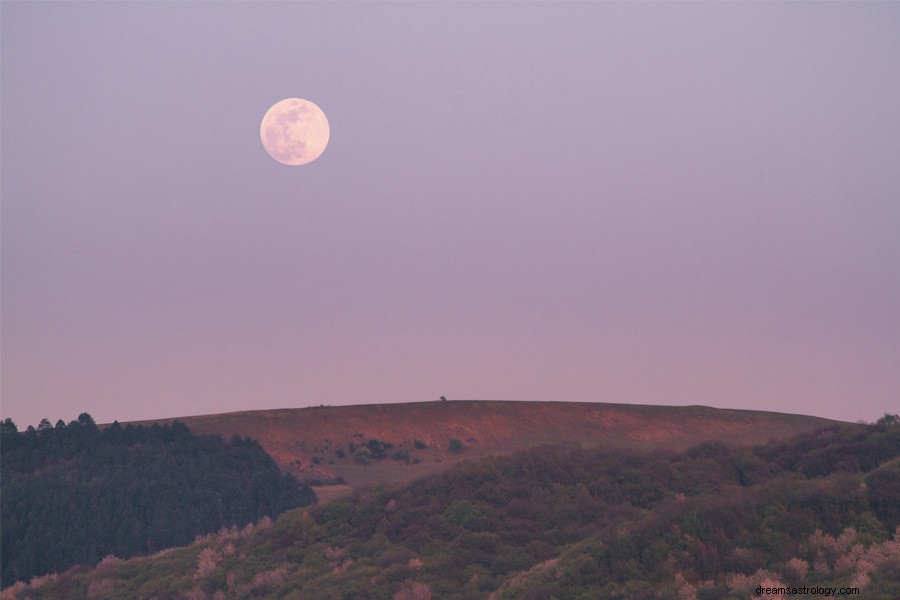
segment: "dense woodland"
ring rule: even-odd
[[[225,526],[244,524],[316,501],[312,489],[283,474],[255,440],[235,437],[228,444],[218,436],[194,436],[183,423],[150,427],[114,424],[100,431],[90,416],[85,413],[67,425],[60,420],[55,427],[45,420],[38,427],[19,434],[11,421],[4,422],[0,439],[0,466],[2,470],[2,585],[64,569],[76,564],[95,564],[106,555],[129,557],[192,542],[197,535],[216,531]]]
[[[274,522],[221,530],[187,547],[124,562],[110,556],[94,569],[81,568],[7,589],[3,598],[182,598],[208,600],[253,597],[266,598],[424,600],[435,598],[557,599],[612,598],[680,600],[747,599],[757,585],[857,586],[866,599],[894,599],[900,592],[900,428],[894,416],[873,425],[841,426],[754,448],[734,448],[710,442],[679,454],[543,446],[514,456],[476,460],[401,487],[375,487],[323,505],[291,511]]]

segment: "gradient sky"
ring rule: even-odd
[[[591,401],[760,409],[869,421],[900,407],[900,3],[408,3],[2,2],[2,178],[2,413],[22,428],[43,418],[71,420],[86,410],[102,423],[266,408],[451,399]],[[331,124],[331,142],[321,159],[303,167],[286,167],[267,156],[259,141],[259,121],[272,103],[287,97],[308,98],[323,108]]]

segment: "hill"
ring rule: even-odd
[[[704,441],[723,441],[744,446],[759,444],[836,424],[838,422],[811,416],[694,406],[684,407],[564,402],[483,401],[436,401],[392,404],[379,404],[252,411],[177,418],[199,434],[217,434],[228,440],[235,434],[256,439],[284,470],[310,482],[344,481],[353,488],[370,484],[406,482],[425,475],[440,472],[462,460],[497,455],[506,455],[544,444],[571,444],[585,447],[682,450]],[[319,487],[319,497],[329,498],[329,490]]]
[[[540,447],[503,457],[484,457],[402,486],[376,486],[320,506],[292,511],[275,520],[205,536],[193,544],[154,556],[123,561],[110,557],[93,569],[80,568],[4,590],[3,600],[70,598],[183,598],[207,600],[253,597],[322,599],[347,598],[376,600],[594,598],[685,600],[784,598],[786,593],[755,593],[757,587],[792,587],[791,596],[812,598],[850,594],[875,600],[890,600],[900,594],[900,510],[895,502],[900,488],[900,426],[896,417],[870,426],[845,424],[747,449],[710,441],[683,452]]]

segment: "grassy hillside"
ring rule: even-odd
[[[322,599],[350,598],[374,600],[600,598],[683,600],[745,600],[749,597],[779,598],[784,596],[754,594],[755,587],[860,588],[859,598],[890,600],[900,594],[900,424],[884,422],[876,426],[844,425],[749,449],[708,442],[680,453],[612,449],[534,448],[511,456],[482,458],[402,486],[377,486],[314,508],[291,511],[275,521],[207,536],[186,548],[175,549],[153,557],[123,561],[108,557],[95,569],[81,568],[6,590],[2,599],[83,598],[187,598],[193,600],[224,600],[248,597]],[[822,592],[791,597],[822,598]]]
[[[757,411],[715,409],[701,406],[680,407],[590,403],[492,401],[439,401],[253,411],[178,418],[196,432],[220,434],[225,440],[236,434],[257,439],[282,468],[304,479],[343,478],[352,487],[370,484],[403,482],[444,470],[461,460],[493,455],[505,455],[543,444],[571,443],[591,447],[682,450],[703,441],[725,441],[739,445],[757,444],[831,425],[837,422],[816,417]],[[367,444],[373,439],[388,445],[385,459],[358,460],[350,450]],[[463,447],[455,452],[450,449],[451,440],[459,440]]]

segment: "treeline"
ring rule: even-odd
[[[2,571],[2,586],[79,564],[94,564],[109,554],[124,558],[192,542],[197,535],[219,530],[222,526],[241,525],[316,501],[313,491],[289,475],[282,475],[273,460],[254,439],[234,437],[228,444],[217,436],[197,436],[178,420],[170,425],[137,426],[115,423],[101,431],[86,412],[67,425],[61,419],[54,428],[45,419],[39,427],[20,433],[8,418],[0,431],[0,476],[2,480]]]
[[[461,464],[446,472],[395,488],[380,486],[306,510],[290,512],[266,528],[218,533],[163,557],[105,565],[91,572],[70,572],[49,580],[11,590],[10,598],[66,598],[181,597],[204,600],[253,596],[317,599],[482,599],[492,595],[499,600],[604,598],[681,600],[746,599],[757,585],[858,586],[866,598],[887,600],[900,595],[900,425],[892,418],[876,424],[835,427],[779,443],[740,449],[716,443],[703,444],[684,453],[642,453],[619,450],[548,447]]]

